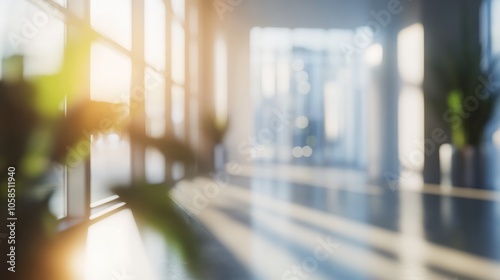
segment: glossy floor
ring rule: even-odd
[[[405,280],[500,279],[500,196],[494,192],[448,188],[436,186],[405,186],[394,188],[366,184],[362,175],[352,171],[284,166],[267,166],[244,168],[240,166],[232,172],[219,172],[213,180],[199,178],[191,182],[183,182],[175,190],[174,197],[189,214],[187,220],[197,232],[201,241],[200,250],[203,261],[202,279],[399,279]],[[153,233],[137,230],[130,213],[122,212],[94,225],[94,235],[89,235],[88,258],[95,261],[86,270],[95,272],[90,279],[188,279],[185,266],[168,246]],[[114,233],[120,231],[120,225],[110,225],[120,218],[127,236],[113,238],[96,229],[110,227]],[[92,254],[104,255],[99,250],[109,251],[113,245],[119,248],[116,257],[96,258]],[[107,237],[107,243],[98,240]]]

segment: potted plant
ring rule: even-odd
[[[448,90],[443,119],[449,126],[453,149],[451,161],[451,181],[452,185],[461,187],[488,188],[486,184],[486,161],[484,143],[485,132],[499,106],[498,101],[500,94],[500,87],[495,81],[498,63],[498,58],[487,59],[483,52],[483,49],[475,32],[470,27],[471,21],[466,10],[462,7],[463,15],[461,31],[461,43],[458,47],[447,51],[448,56],[444,58],[446,62],[437,66],[437,70],[441,72],[439,76],[440,80]]]

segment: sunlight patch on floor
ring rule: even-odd
[[[152,272],[144,247],[142,243],[140,234],[132,214],[130,210],[123,210],[103,220],[96,223],[89,228],[87,240],[85,264],[85,280],[130,280],[134,279],[149,280],[156,280]]]
[[[479,279],[487,279],[490,275],[500,275],[500,265],[491,260],[447,247],[428,242],[422,234],[422,229],[409,222],[421,223],[421,201],[414,201],[410,192],[401,192],[401,218],[409,223],[402,224],[402,232],[396,232],[307,207],[293,202],[267,196],[253,189],[241,188],[230,184],[220,189],[217,195],[207,198],[207,203],[201,210],[193,199],[193,190],[198,187],[208,186],[208,180],[199,179],[192,183],[182,183],[175,191],[175,197],[184,208],[188,210],[199,220],[231,251],[236,255],[241,263],[263,275],[270,277],[265,279],[276,279],[293,264],[300,264],[302,259],[290,251],[297,246],[310,249],[316,238],[324,237],[324,231],[345,236],[363,244],[361,248],[347,242],[342,243],[342,251],[339,255],[333,254],[331,258],[345,267],[358,271],[362,270],[368,273],[387,279],[396,274],[402,277],[417,275],[423,279],[436,279],[437,275],[427,267],[431,265],[449,271]],[[401,262],[381,257],[374,249],[382,250],[396,256]],[[272,261],[273,265],[270,269],[265,267],[267,260]],[[283,247],[277,246],[283,239],[288,246]],[[233,217],[243,217],[248,220],[240,222]],[[363,212],[368,209],[358,209]]]

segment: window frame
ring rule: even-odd
[[[165,8],[165,70],[161,70],[147,62],[145,55],[145,41],[144,37],[145,19],[145,0],[137,1],[131,1],[132,8],[131,21],[131,48],[129,49],[93,28],[91,24],[90,4],[91,0],[66,0],[64,5],[60,5],[54,0],[24,0],[47,12],[47,7],[53,10],[48,14],[59,19],[66,25],[66,37],[75,35],[73,29],[82,26],[88,28],[95,37],[94,42],[99,42],[130,58],[132,62],[132,77],[130,91],[135,86],[145,86],[146,67],[165,77],[164,93],[166,97],[165,111],[165,133],[173,136],[174,129],[172,119],[172,87],[179,86],[184,90],[184,133],[183,138],[188,144],[189,140],[190,122],[196,120],[190,116],[191,97],[188,93],[190,81],[190,63],[189,58],[192,54],[190,46],[190,42],[193,37],[189,28],[190,20],[190,12],[195,1],[191,0],[184,0],[184,19],[175,14],[171,4],[171,0],[161,0]],[[90,156],[80,165],[70,169],[64,166],[65,190],[65,217],[61,219],[61,228],[65,228],[79,221],[89,219],[95,221],[99,220],[121,209],[126,205],[120,201],[120,197],[114,195],[95,202],[91,202],[91,175]],[[174,19],[182,26],[184,33],[184,83],[177,83],[172,80],[171,71],[172,63],[171,54],[172,46],[171,27]],[[145,176],[145,149],[131,142],[132,179]],[[88,76],[84,77],[88,89],[82,98],[90,101],[90,59],[91,43],[87,49],[89,59],[82,67],[88,68]],[[170,177],[172,166],[166,163],[165,178]],[[136,110],[145,106],[144,97]],[[146,121],[144,117],[141,125],[146,126]]]

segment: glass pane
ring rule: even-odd
[[[498,0],[493,0],[491,6],[491,29],[492,39],[491,37],[492,43],[492,51],[494,55],[499,53],[500,51],[500,36],[498,35],[500,31],[500,17],[497,16],[500,12],[500,1]]]
[[[131,63],[130,58],[100,43],[93,43],[91,50],[91,99],[99,101],[104,101],[117,103],[122,102],[127,103],[129,102],[131,77]]]
[[[94,28],[105,35],[114,40],[128,49],[132,48],[131,47],[131,0],[90,0],[91,12],[91,23]]]
[[[131,159],[130,144],[129,139],[116,133],[112,133],[105,135],[92,135],[91,156],[91,202],[93,203],[97,201],[108,197],[114,194],[111,189],[118,185],[128,185],[131,181]]]
[[[129,184],[131,180],[131,160],[130,143],[127,136],[114,133],[105,134],[92,135],[91,156],[91,201],[94,202],[107,197],[113,194],[110,190],[113,186]],[[130,98],[131,68],[131,63],[130,58],[101,43],[93,43],[91,50],[91,100],[119,103],[119,102],[128,103]]]
[[[171,5],[175,16],[182,20],[184,20],[185,14],[185,0],[171,0]]]
[[[165,81],[164,77],[151,69],[146,68],[145,78],[146,98],[146,114],[147,118],[146,127],[146,131],[149,136],[156,137],[160,137],[165,134],[166,122],[166,104]],[[146,178],[149,183],[160,183],[165,181],[165,161],[163,155],[155,149],[147,149],[145,154],[146,172]]]
[[[215,48],[215,70],[214,68],[215,76],[215,100],[216,119],[219,125],[223,125],[227,122],[228,106],[228,67],[227,50],[227,46],[225,41],[222,37],[218,37],[216,41]],[[272,84],[275,84],[274,80]],[[272,77],[274,75],[269,75]]]
[[[64,52],[65,30],[64,23],[55,19],[51,19],[44,28],[40,28],[37,36],[34,37],[30,42],[26,44],[25,53],[25,66],[24,71],[25,76],[31,76],[52,74],[56,73],[61,65]]]
[[[49,173],[49,181],[52,186],[54,186],[54,192],[50,199],[49,206],[50,210],[58,219],[62,218],[66,216],[66,171],[64,165],[54,163]]]
[[[165,6],[161,0],[145,0],[145,58],[146,62],[155,68],[161,70],[165,70],[165,46],[166,42],[165,37],[166,32],[165,13]]]
[[[190,110],[189,114],[190,114],[189,128],[190,142],[193,147],[198,147],[198,146],[200,142],[199,137],[200,139],[200,121],[199,123],[200,111],[199,101],[197,98],[194,98],[190,99]]]
[[[19,54],[24,56],[24,72],[25,76],[31,76],[53,74],[58,71],[62,61],[65,39],[65,28],[64,23],[54,18],[46,12],[39,9],[27,1],[1,1],[0,6],[0,38],[3,38],[0,47],[0,57],[4,58],[10,56]]]
[[[174,132],[176,136],[182,138],[184,131],[184,126],[183,126],[185,110],[184,109],[184,88],[174,85],[172,88],[172,119],[174,127]]]
[[[165,181],[165,171],[166,167],[164,158],[162,154],[158,150],[154,149],[147,149],[145,154],[146,168],[146,176],[147,182],[152,184],[161,183]]]
[[[61,66],[64,52],[65,36],[65,26],[63,22],[55,19],[50,19],[48,24],[44,28],[40,28],[38,35],[33,38],[30,42],[26,44],[24,49],[25,59],[25,76],[32,76],[53,74],[57,72]]]
[[[21,18],[31,18],[37,10],[36,8],[25,1],[0,1],[0,34],[1,38],[0,49],[0,54],[2,58],[6,58],[15,54],[20,54],[30,40],[24,36],[22,27],[23,25]]]
[[[166,121],[166,103],[165,84],[165,80],[163,76],[156,72],[148,68],[147,67],[145,75],[146,101],[145,101],[147,121],[146,126],[146,130],[149,136],[156,137],[162,137],[165,133]]]
[[[185,32],[183,27],[176,21],[172,21],[172,28],[172,57],[171,62],[172,60],[172,80],[177,83],[181,84],[184,83],[185,75]]]

